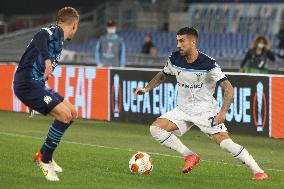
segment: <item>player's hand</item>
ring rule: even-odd
[[[214,121],[214,125],[218,125],[224,122],[225,120],[226,112],[225,114],[220,112],[215,118]]]
[[[244,68],[240,68],[239,71],[240,73],[244,73]]]
[[[137,95],[141,95],[148,92],[149,91],[145,88],[137,88],[134,93],[135,98]]]
[[[29,118],[32,118],[34,115],[35,111],[31,108],[29,106]]]
[[[52,68],[52,64],[50,59],[46,59],[45,62],[45,68],[46,66],[44,74],[44,80],[48,80],[48,79],[52,74],[53,69]]]

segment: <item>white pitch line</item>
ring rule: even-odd
[[[101,145],[84,143],[69,141],[64,140],[64,141],[61,142],[65,143],[79,145],[93,147],[110,149],[115,150],[123,150],[125,151],[136,152],[140,150],[129,149],[113,147],[105,146]],[[1,135],[12,136],[16,137],[29,138],[33,139],[42,140],[42,138],[38,137],[31,136],[27,135],[18,134],[14,133],[0,132]],[[181,156],[177,156],[173,155],[159,153],[153,152],[149,152],[145,151],[145,152],[150,154],[162,156],[167,157],[178,158],[182,158]],[[200,160],[202,161],[211,163],[213,162],[219,164],[234,166],[241,167],[242,165],[226,163],[227,162],[221,162],[210,160]],[[280,169],[271,169],[269,168],[265,170],[267,170],[271,171],[284,172],[284,170]]]

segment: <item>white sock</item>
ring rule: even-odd
[[[262,173],[264,172],[258,165],[254,159],[248,152],[246,149],[238,144],[234,143],[231,139],[225,139],[220,143],[220,147],[231,153],[235,158],[241,161],[241,162],[246,164],[253,172],[253,173],[262,172]]]
[[[194,153],[183,144],[175,135],[170,132],[168,132],[165,130],[159,127],[155,126],[150,126],[150,132],[151,134],[154,138],[156,140],[162,145],[164,145],[170,148],[175,150],[179,153],[184,156],[193,155]]]

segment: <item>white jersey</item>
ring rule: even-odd
[[[178,86],[177,105],[179,108],[190,115],[206,111],[212,111],[212,109],[216,110],[216,101],[213,96],[215,89],[216,85],[223,81],[227,79],[227,78],[221,70],[220,66],[216,62],[215,60],[200,51],[198,58],[191,64],[187,63],[186,59],[177,51],[172,53],[163,69],[163,72],[168,75],[172,75],[176,77]]]

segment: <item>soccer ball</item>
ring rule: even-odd
[[[150,155],[144,152],[136,152],[131,158],[129,162],[129,167],[130,171],[134,174],[150,174],[153,169],[153,160]]]

